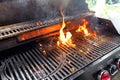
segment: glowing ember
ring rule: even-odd
[[[60,32],[59,41],[57,42],[57,46],[58,45],[61,43],[65,45],[67,44],[65,43],[68,43],[73,46],[75,45],[73,43],[72,45],[72,41],[71,37],[72,39],[72,34],[69,32],[64,33],[63,29],[67,26],[66,25],[64,19],[64,14],[61,9],[60,12],[62,16],[62,29],[61,27]]]
[[[83,25],[81,26],[80,24],[79,27],[76,31],[77,32],[83,32],[85,36],[89,36],[90,34],[87,28],[88,22],[88,20],[87,22],[84,18],[83,21]]]

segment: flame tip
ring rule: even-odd
[[[67,32],[65,34],[63,30],[66,26],[66,24],[64,18],[64,14],[60,8],[60,12],[62,16],[62,26],[60,30],[60,34],[59,38],[60,42],[58,40],[57,45],[59,45],[61,43],[65,45],[68,43],[72,44],[72,38],[71,40],[72,36],[71,32]]]

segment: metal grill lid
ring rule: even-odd
[[[59,10],[60,10],[60,7],[63,7],[63,10],[66,16],[70,16],[83,13],[89,11],[88,7],[85,1],[86,0],[73,0],[75,1],[71,0],[33,0],[35,1],[31,0],[5,0],[4,2],[0,2],[0,25],[13,24],[13,23],[22,22],[30,20],[38,19],[41,20],[45,20],[54,19],[58,17],[61,17]]]

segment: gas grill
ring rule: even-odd
[[[95,79],[96,80],[97,78],[97,72],[104,68],[106,68],[108,65],[113,63],[115,59],[119,58],[120,40],[120,39],[119,35],[115,34],[104,35],[100,35],[96,37],[90,38],[88,38],[84,41],[79,38],[75,38],[74,40],[76,45],[76,47],[70,47],[70,44],[57,46],[56,41],[57,35],[54,34],[57,32],[53,31],[53,34],[51,31],[49,35],[47,32],[47,35],[42,35],[36,39],[32,41],[29,42],[29,39],[28,42],[29,43],[24,43],[24,44],[18,41],[19,43],[16,44],[17,47],[13,47],[12,44],[11,45],[7,45],[7,44],[11,43],[11,41],[15,42],[16,37],[15,37],[11,39],[8,38],[8,39],[4,41],[9,43],[4,43],[2,44],[1,49],[5,49],[6,45],[8,46],[9,49],[1,51],[2,56],[1,57],[1,78],[2,80],[9,79],[15,80],[18,79],[27,80],[25,79],[34,80],[40,79],[45,80],[60,80],[65,79],[67,80],[80,79],[84,80],[83,79],[86,78],[85,80],[89,80],[87,78],[91,78],[91,80]],[[1,36],[3,37],[7,37],[6,35],[13,35],[11,34],[5,34]],[[45,52],[43,52],[44,48],[46,49]],[[99,20],[102,21],[106,22],[102,19]],[[103,25],[104,24],[101,22],[98,23],[102,23],[101,25]],[[89,74],[89,77],[85,77],[86,76],[88,76]],[[20,36],[22,35],[24,34],[20,34]],[[85,76],[83,77],[81,78],[81,76]],[[28,32],[29,33],[33,31]],[[27,33],[26,31],[25,35]],[[27,41],[22,41],[25,42]],[[52,44],[51,42],[52,40]]]
[[[62,18],[58,17],[54,19],[44,20],[36,20],[28,21],[20,23],[13,24],[0,27],[0,56],[0,79],[3,80],[104,80],[102,79],[100,78],[106,78],[105,80],[110,80],[108,79],[112,78],[119,72],[120,68],[120,37],[114,27],[111,21],[106,19],[98,18],[94,16],[94,12],[90,11],[88,11],[78,15],[70,16],[66,16],[65,18],[65,22],[67,26],[64,31],[69,31],[74,34],[73,35],[72,40],[74,45],[76,46],[70,46],[72,45],[68,43],[64,44],[57,44],[58,38],[60,34],[59,33],[62,23]],[[87,37],[82,34],[84,33],[76,33],[75,30],[79,27],[74,27],[79,25],[83,19],[86,19],[89,23],[89,27],[91,30],[96,32],[96,35],[94,36]]]

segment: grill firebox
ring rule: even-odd
[[[75,39],[76,47],[77,48],[71,47],[69,47],[69,44],[65,45],[59,45],[61,46],[54,45],[57,43],[53,42],[52,44],[49,44],[49,42],[52,37],[47,39],[45,39],[45,42],[41,41],[43,42],[39,41],[38,43],[41,43],[46,46],[52,45],[50,46],[55,46],[52,50],[48,51],[46,49],[46,55],[42,55],[44,54],[39,50],[40,46],[34,44],[28,45],[27,44],[28,48],[24,49],[24,47],[18,50],[18,49],[6,53],[15,53],[12,56],[7,58],[2,61],[1,62],[1,79],[3,80],[8,79],[17,80],[15,79],[27,80],[25,79],[34,80],[38,79],[43,80],[58,80],[69,79],[73,79],[68,77],[72,76],[73,74],[77,76],[78,76],[83,73],[84,73],[85,69],[87,66],[103,56],[110,53],[112,51],[116,49],[120,46],[119,41],[120,43],[120,37],[115,35],[113,36],[108,37],[104,36],[100,36],[93,39],[90,39],[88,38],[85,43],[81,42],[81,40],[79,39]],[[79,74],[75,74],[78,72],[79,72]],[[73,78],[74,80],[74,77]]]

